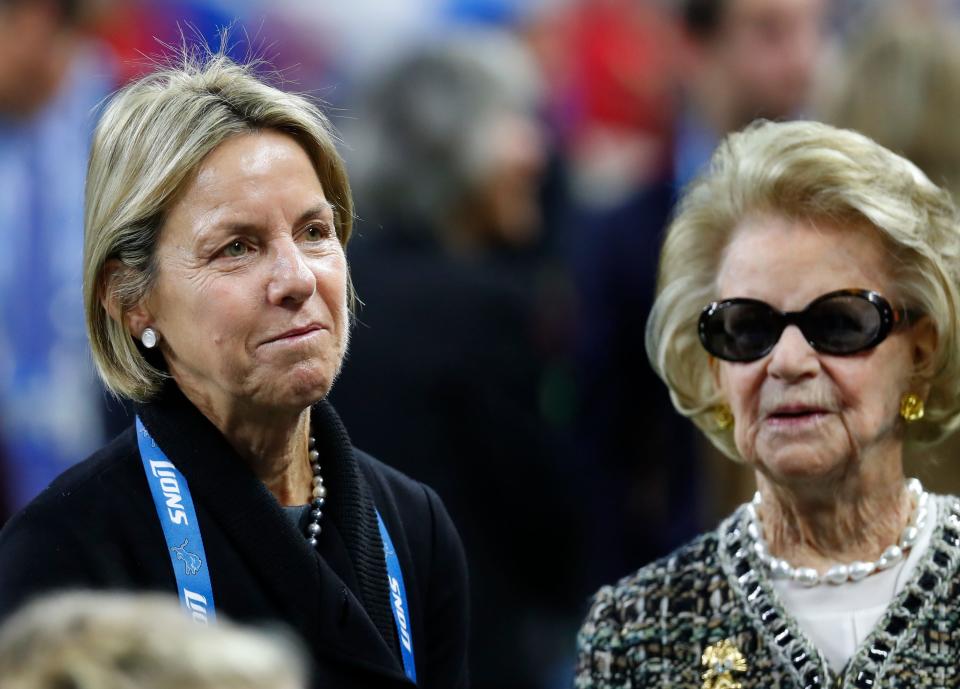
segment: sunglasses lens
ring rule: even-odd
[[[816,347],[821,351],[834,354],[847,354],[856,352],[868,347],[874,343],[882,328],[883,322],[880,309],[866,298],[856,295],[836,295],[811,304],[804,317],[803,329],[806,336],[815,343]]]
[[[778,339],[782,328],[778,314],[765,304],[751,301],[740,301],[731,303],[721,303],[703,314],[700,325],[700,338],[707,351],[719,358],[730,361],[748,361],[757,359],[765,355]]]

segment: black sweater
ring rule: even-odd
[[[171,383],[157,400],[136,409],[151,435],[185,477],[192,494],[206,552],[217,611],[245,623],[290,625],[312,653],[315,687],[391,687],[408,685],[401,663],[388,592],[383,551],[374,509],[380,512],[398,554],[407,593],[419,686],[448,689],[467,686],[466,654],[467,620],[466,563],[459,536],[435,492],[354,448],[333,408],[324,401],[313,407],[312,424],[329,493],[318,550],[311,549],[264,485],[255,477],[213,425]],[[140,459],[135,432],[132,427],[94,455],[64,473],[0,531],[0,620],[34,596],[57,589],[78,588],[164,591],[176,595],[176,585],[164,537]]]

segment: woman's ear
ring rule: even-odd
[[[138,337],[141,332],[152,323],[152,316],[142,301],[130,307],[125,309],[118,288],[126,271],[131,270],[118,259],[109,259],[105,264],[101,274],[100,293],[100,300],[102,306],[112,319],[123,324],[129,332]]]
[[[911,328],[913,362],[915,375],[923,379],[930,379],[935,373],[934,369],[939,338],[936,326],[930,316],[922,316]]]

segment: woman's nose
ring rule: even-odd
[[[291,238],[274,245],[272,249],[273,254],[270,269],[270,276],[268,286],[268,298],[271,303],[278,305],[289,303],[300,303],[309,298],[316,291],[316,279],[305,258],[294,240]]]
[[[819,367],[819,360],[817,352],[806,340],[799,328],[794,325],[789,325],[784,330],[779,340],[770,354],[771,358],[767,368],[769,375],[789,381],[816,374]]]

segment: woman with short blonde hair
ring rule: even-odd
[[[960,225],[949,195],[930,182],[914,165],[859,134],[813,122],[757,123],[723,141],[703,176],[687,190],[663,244],[655,306],[647,327],[648,354],[680,413],[690,417],[723,452],[754,469],[759,492],[715,530],[598,593],[579,637],[578,688],[674,686],[808,687],[939,686],[940,669],[960,661],[954,650],[921,642],[960,620],[960,611],[950,585],[960,565],[960,499],[928,494],[917,480],[903,478],[903,455],[907,448],[925,448],[955,430],[960,420],[960,310]]]
[[[199,622],[213,622],[219,610],[240,621],[276,621],[292,628],[310,651],[316,686],[394,686],[406,678],[425,688],[466,686],[466,568],[461,542],[436,493],[355,448],[327,397],[344,360],[350,329],[350,286],[345,250],[354,216],[348,179],[328,121],[310,100],[272,87],[223,55],[185,55],[178,65],[158,70],[123,88],[106,107],[94,136],[87,183],[84,267],[86,316],[94,360],[109,390],[133,402],[136,423],[107,446],[65,473],[0,532],[0,617],[36,594],[64,587],[178,591],[184,611]]]

